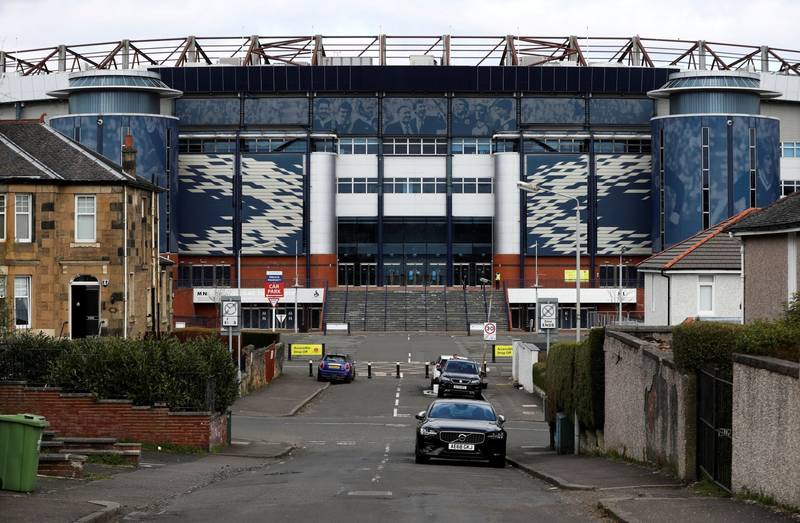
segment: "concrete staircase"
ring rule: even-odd
[[[497,322],[499,331],[509,330],[504,291],[487,290],[485,295],[480,289],[469,289],[465,292],[462,287],[369,287],[351,287],[347,289],[329,289],[326,299],[325,312],[325,321],[331,323],[348,322],[352,331],[421,331],[467,333],[469,323],[481,323],[485,321],[489,300],[493,301],[491,319]]]
[[[73,478],[82,478],[84,467],[90,456],[97,456],[111,463],[125,466],[138,467],[141,455],[141,443],[120,443],[114,438],[90,437],[58,437],[55,431],[45,430],[42,435],[39,459],[38,474],[43,475]]]

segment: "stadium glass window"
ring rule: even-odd
[[[337,181],[337,192],[340,194],[349,194],[353,192],[353,178],[339,178]]]
[[[452,178],[451,182],[452,192],[454,194],[460,194],[464,192],[463,187],[463,178]]]
[[[492,180],[489,178],[478,178],[477,192],[480,194],[492,194]]]
[[[756,200],[757,188],[757,141],[756,128],[749,128],[749,159],[750,163],[749,176],[750,207],[756,207],[757,199]]]
[[[30,243],[32,240],[32,194],[17,194],[15,197],[15,241],[21,243]]]
[[[362,194],[366,193],[367,188],[366,187],[366,178],[353,178],[353,187],[352,192],[358,194]]]
[[[488,138],[453,138],[451,146],[451,154],[491,154],[491,140]]]
[[[6,237],[6,194],[0,194],[0,241],[5,241]]]
[[[800,190],[800,180],[781,180],[781,192],[782,196],[787,196],[792,193]]]
[[[94,195],[75,195],[75,241],[81,243],[94,243],[96,240],[96,199]]]
[[[395,178],[395,183],[394,185],[395,193],[402,194],[408,193],[408,178]]]
[[[422,193],[422,178],[409,178],[408,183],[408,193]]]
[[[377,154],[379,149],[378,144],[378,140],[375,138],[340,138],[338,144],[338,150],[339,154]]]
[[[422,184],[422,192],[426,194],[436,194],[436,183],[434,178],[424,178]]]
[[[330,139],[316,139],[312,141],[312,152],[338,152],[338,144],[336,140],[328,138]]]
[[[781,157],[787,158],[791,158],[800,157],[800,142],[784,142],[780,144]]]
[[[493,147],[494,152],[518,152],[519,148],[519,144],[518,140],[495,140]]]
[[[178,277],[177,286],[181,288],[198,287],[229,287],[231,284],[231,269],[230,265],[197,265],[181,264],[178,268]]]
[[[436,192],[442,194],[446,193],[447,189],[446,178],[436,178]]]
[[[367,193],[374,194],[378,192],[378,183],[377,178],[368,178],[367,181]]]
[[[447,140],[435,138],[390,138],[383,141],[383,151],[385,155],[442,155],[447,154]]]

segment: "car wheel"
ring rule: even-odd
[[[415,463],[418,464],[424,464],[428,462],[428,457],[419,453],[415,448]]]
[[[506,464],[506,462],[505,455],[501,455],[503,456],[493,458],[490,460],[490,464],[492,467],[499,468],[504,468]]]

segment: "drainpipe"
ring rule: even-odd
[[[123,326],[123,338],[127,339],[128,321],[128,244],[127,193],[127,185],[123,185],[123,190],[123,246],[123,278],[124,288],[123,307],[124,311]]]
[[[668,279],[667,298],[667,326],[671,326],[671,277],[664,273],[666,272],[661,268],[660,275]]]
[[[740,323],[743,324],[745,323],[745,319],[744,315],[745,311],[744,307],[745,303],[745,267],[744,246],[744,242],[740,240],[740,308],[741,316]],[[729,232],[728,234],[730,238],[734,238],[733,232]]]

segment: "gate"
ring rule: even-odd
[[[732,441],[732,382],[728,377],[720,373],[719,369],[702,368],[698,373],[697,390],[697,457],[698,477],[707,477],[729,492],[731,487]]]

